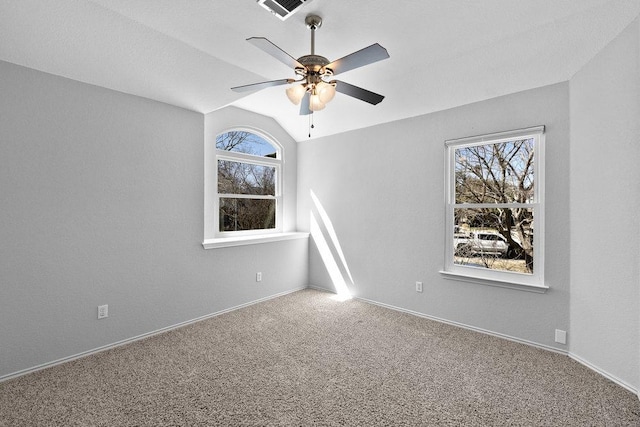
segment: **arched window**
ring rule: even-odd
[[[252,131],[242,130],[230,130],[217,135],[215,155],[217,169],[216,182],[216,195],[214,201],[214,221],[216,225],[216,236],[222,237],[246,234],[255,234],[281,231],[282,225],[281,176],[282,154],[280,147],[265,136]]]

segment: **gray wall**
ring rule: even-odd
[[[571,268],[571,351],[577,357],[636,389],[640,388],[640,335],[638,314],[640,310],[640,269],[638,264],[640,255],[640,169],[638,165],[640,158],[640,31],[637,18],[626,30],[571,79]]]
[[[309,230],[311,216],[316,209],[310,196],[312,191],[323,206],[334,228],[354,283],[347,281],[354,296],[367,299],[566,351],[568,346],[554,343],[554,329],[569,330],[569,84],[562,83],[422,116],[299,144],[298,216],[299,230]],[[444,140],[528,127],[546,125],[546,282],[551,288],[545,295],[444,279],[439,273],[444,263]],[[335,287],[316,245],[310,244],[310,285],[328,289]],[[415,293],[415,281],[424,281],[424,293]]]
[[[17,372],[266,297],[308,285],[308,245],[305,239],[205,251],[201,245],[203,237],[203,165],[205,118],[201,114],[0,62],[0,378]],[[98,304],[109,304],[110,317],[99,322],[96,318]],[[280,132],[274,122],[260,122],[272,136]],[[263,282],[255,283],[255,271],[263,271]],[[288,215],[295,223],[295,211],[290,204]],[[295,169],[295,153],[286,160]],[[215,114],[206,118],[209,124],[217,122]]]

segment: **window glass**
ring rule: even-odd
[[[216,148],[220,150],[248,154],[261,157],[279,158],[277,149],[271,143],[261,136],[251,132],[238,130],[222,133],[216,137]]]
[[[524,203],[532,201],[534,185],[534,141],[532,137],[527,139],[508,141],[492,144],[463,147],[455,149],[455,203]]]
[[[251,232],[278,231],[281,213],[280,177],[281,155],[279,148],[264,137],[252,132],[241,130],[232,130],[216,136],[216,153],[217,179],[215,204],[217,235],[224,236],[239,232],[244,233]]]
[[[276,205],[275,200],[263,199],[229,198],[221,198],[219,211],[220,225],[220,230],[225,232],[232,231],[261,230],[275,228],[276,212]]]
[[[276,178],[275,167],[239,162],[224,160],[218,160],[218,193],[224,194],[275,195],[275,180]]]
[[[533,209],[497,208],[454,208],[455,225],[457,229],[453,237],[454,264],[478,267],[494,270],[515,272],[529,274],[533,273],[534,264],[533,237]],[[531,252],[527,257],[526,249]],[[521,219],[518,225],[517,216]]]

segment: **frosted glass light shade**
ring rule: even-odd
[[[321,101],[326,104],[332,100],[336,94],[336,90],[334,86],[330,84],[323,82],[317,83],[316,89]]]
[[[286,90],[286,94],[289,99],[294,105],[298,105],[303,97],[306,91],[306,87],[302,84],[297,84],[290,87]]]
[[[312,111],[317,111],[321,110],[325,108],[325,103],[322,102],[319,95],[313,93],[310,97],[310,102],[309,109]]]

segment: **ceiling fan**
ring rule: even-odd
[[[282,79],[239,86],[231,88],[235,92],[257,91],[269,87],[290,84],[294,85],[285,90],[288,97],[295,105],[300,104],[300,115],[308,115],[325,108],[326,103],[330,102],[338,92],[375,105],[383,100],[384,96],[378,94],[342,81],[329,80],[335,75],[385,59],[390,58],[386,49],[376,43],[332,62],[322,56],[315,54],[315,31],[322,26],[322,19],[316,15],[308,15],[305,20],[305,24],[311,31],[311,53],[298,58],[294,58],[264,37],[250,37],[247,41],[287,65],[293,68],[298,79]]]

